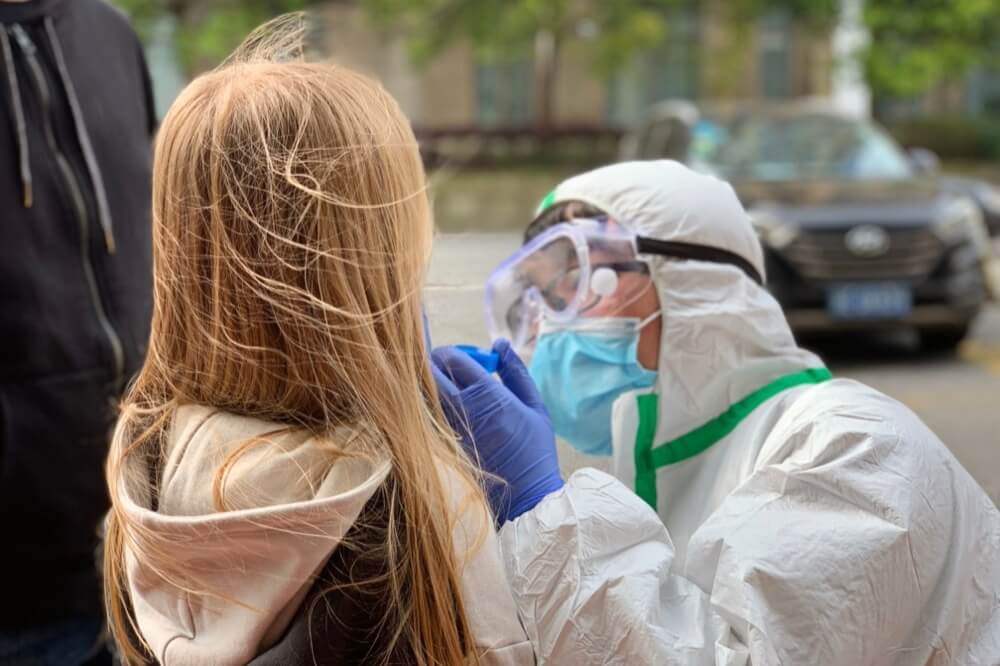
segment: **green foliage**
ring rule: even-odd
[[[304,9],[306,1],[284,0],[280,2],[220,2],[196,22],[183,23],[178,35],[178,47],[183,65],[189,71],[195,71],[211,67],[226,57],[256,27],[279,14]]]
[[[480,50],[494,56],[494,51],[520,52],[528,48],[536,31],[556,25],[562,20],[567,0],[554,0],[548,3],[531,0],[522,0],[508,4],[505,0],[466,1],[462,0],[363,0],[363,5],[376,22],[384,27],[402,27],[409,35],[412,57],[419,62],[426,62],[448,45],[461,39],[466,39]]]
[[[593,47],[595,69],[600,75],[607,76],[625,66],[636,52],[659,45],[669,36],[669,27],[665,12],[643,7],[624,8],[624,4],[608,3],[608,11],[604,18],[603,29]]]
[[[382,26],[402,28],[410,37],[411,52],[416,62],[424,62],[457,41],[466,39],[482,57],[489,59],[516,59],[530,52],[535,36],[540,32],[550,33],[559,41],[572,35],[586,24],[593,26],[592,44],[593,62],[599,74],[606,75],[628,63],[634,54],[662,43],[669,37],[670,17],[682,12],[701,11],[704,1],[690,0],[360,0],[371,16]],[[808,27],[828,30],[836,16],[838,0],[730,0],[724,5],[730,17],[738,21],[750,21],[770,11],[781,11]]]
[[[613,2],[593,0],[360,0],[377,23],[387,27],[401,27],[410,37],[411,52],[417,62],[424,62],[457,41],[467,40],[482,58],[492,60],[513,60],[530,53],[537,33],[548,32],[559,42],[586,25],[593,26],[595,63],[604,68],[620,66],[637,50],[655,45],[665,37],[668,12],[690,4],[685,0],[617,0]]]
[[[635,53],[657,46],[669,37],[670,15],[678,11],[700,11],[709,5],[703,0],[360,0],[380,23],[403,26],[410,35],[414,58],[424,62],[455,41],[465,38],[485,57],[514,59],[528,54],[535,34],[544,30],[560,38],[572,34],[583,19],[599,27],[592,43],[593,64],[600,75],[607,75],[627,64]],[[951,77],[960,76],[974,65],[1000,62],[1000,0],[864,0],[864,20],[872,36],[869,48],[861,55],[873,91],[903,96],[920,94]],[[769,13],[782,12],[798,25],[821,34],[836,24],[840,0],[728,0],[713,6],[724,10],[724,18],[742,27]]]
[[[166,10],[163,2],[158,0],[112,0],[113,3],[124,11],[130,18],[134,26],[143,40],[147,39],[152,22]]]
[[[480,59],[488,61],[521,60],[530,55],[539,35],[550,36],[556,52],[535,60],[536,91],[544,90],[543,96],[536,95],[536,122],[541,128],[550,122],[555,71],[553,55],[558,58],[559,45],[573,38],[585,39],[595,75],[605,78],[632,62],[637,54],[659,47],[670,38],[672,22],[686,14],[696,14],[708,8],[707,0],[358,0],[378,24],[388,29],[399,29],[408,37],[412,57],[418,63],[425,62],[458,41],[473,46]],[[735,24],[747,25],[766,12],[779,11],[809,27],[826,30],[835,19],[838,0],[727,0],[723,3],[713,3],[711,8]]]
[[[907,147],[918,147],[930,149],[945,159],[1000,160],[1000,116],[984,116],[976,118],[957,115],[935,115],[899,120],[888,124],[888,129],[901,144]]]
[[[839,0],[734,0],[727,4],[734,20],[745,22],[754,20],[766,14],[773,12],[781,12],[799,25],[818,32],[829,30],[836,21],[840,4]]]
[[[157,18],[172,13],[178,21],[177,41],[183,68],[191,73],[213,66],[239,45],[249,32],[262,23],[280,14],[302,10],[311,5],[311,0],[112,0],[130,15],[141,36],[147,37],[152,24]]]
[[[1000,0],[869,0],[865,4],[865,22],[871,34],[871,45],[864,55],[868,82],[876,92],[902,96],[919,94],[952,77],[960,76],[974,65],[1000,61]]]
[[[411,54],[416,62],[425,62],[452,44],[462,40],[472,45],[482,59],[497,61],[521,59],[530,54],[537,34],[547,32],[559,43],[588,27],[594,72],[604,77],[628,64],[636,53],[661,45],[670,35],[671,17],[682,11],[700,11],[709,6],[706,0],[356,0],[383,27],[402,28],[410,37]],[[1000,0],[864,0],[864,19],[873,39],[862,56],[868,80],[875,93],[902,96],[917,95],[978,65],[1000,63]],[[178,19],[178,43],[184,67],[191,72],[213,65],[235,47],[252,28],[275,15],[305,8],[312,0],[112,0],[130,15],[144,38],[156,18],[168,12]],[[801,26],[820,32],[829,30],[837,16],[839,0],[728,0],[711,6],[723,9],[725,18],[744,27],[766,13],[783,12]]]

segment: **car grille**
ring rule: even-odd
[[[921,278],[932,272],[942,258],[944,247],[935,235],[929,230],[888,230],[891,245],[886,253],[874,258],[859,257],[848,249],[845,243],[845,236],[849,229],[831,231],[805,231],[782,252],[792,266],[805,278],[817,280],[855,280]]]

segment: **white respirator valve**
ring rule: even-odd
[[[610,296],[616,291],[618,284],[618,275],[613,269],[606,267],[602,267],[595,270],[591,276],[590,285],[591,291],[597,295],[604,297]]]

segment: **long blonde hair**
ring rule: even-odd
[[[124,401],[106,470],[113,504],[106,526],[105,589],[111,630],[125,661],[139,664],[151,658],[131,615],[125,568],[126,555],[144,529],[125,514],[123,493],[137,490],[154,499],[165,436],[178,406],[199,404],[308,429],[321,436],[346,427],[368,432],[391,462],[385,545],[392,626],[383,633],[391,644],[406,641],[420,665],[476,662],[460,581],[460,563],[452,542],[453,517],[440,471],[443,464],[468,482],[476,502],[484,502],[473,470],[443,418],[436,397],[421,320],[420,290],[430,253],[432,224],[424,173],[413,132],[393,98],[379,86],[360,75],[332,65],[307,62],[301,51],[302,19],[294,16],[264,27],[221,67],[195,80],[180,95],[163,122],[156,142],[153,196],[155,303],[148,357]],[[143,553],[160,575],[197,594],[193,579],[153,553]],[[136,455],[152,473],[130,474],[126,459]],[[346,452],[331,446],[331,464]],[[218,470],[217,485],[224,484],[225,464]]]

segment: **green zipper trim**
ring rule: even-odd
[[[785,391],[799,386],[823,383],[834,378],[827,368],[814,368],[782,377],[764,386],[733,405],[721,415],[696,429],[671,441],[658,446],[653,446],[658,417],[658,396],[654,394],[644,394],[637,397],[639,422],[635,445],[636,493],[653,508],[657,509],[656,469],[686,460],[701,453],[728,435],[759,406],[773,397]]]

